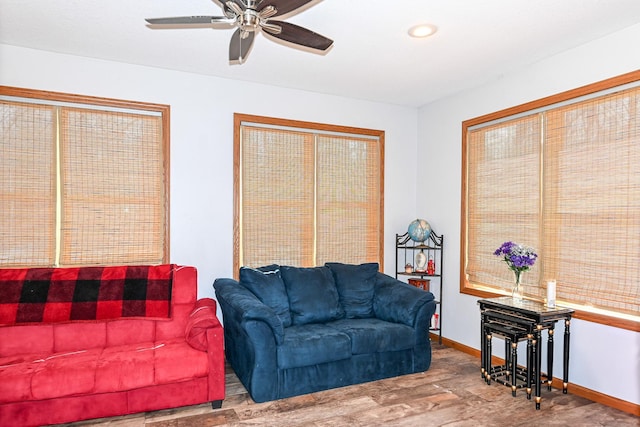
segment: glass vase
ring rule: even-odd
[[[515,271],[515,284],[512,290],[512,298],[514,301],[518,301],[518,302],[523,300],[523,295],[521,283],[521,272],[519,271]]]

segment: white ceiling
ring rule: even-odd
[[[178,29],[150,29],[143,18],[200,15],[222,15],[219,4],[211,0],[0,0],[0,43],[55,52],[189,72],[407,106],[418,107],[437,99],[496,79],[548,57],[640,22],[640,0],[315,0],[312,7],[286,17],[287,21],[307,28],[333,39],[335,44],[324,56],[284,46],[259,34],[245,65],[228,64],[228,46],[233,30],[204,28]],[[438,32],[428,39],[411,39],[407,33],[408,28],[419,23],[429,23],[438,27]]]

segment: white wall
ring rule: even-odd
[[[419,110],[204,76],[95,60],[4,45],[0,45],[0,85],[12,86],[166,104],[171,105],[171,262],[197,266],[199,273],[199,296],[213,296],[211,284],[216,277],[230,277],[232,273],[232,158],[233,112],[386,130],[385,174],[385,272],[394,274],[394,234],[405,231],[409,222],[417,217],[428,219],[435,230],[446,237],[443,336],[479,349],[479,315],[475,297],[459,294],[459,282],[461,121],[640,68],[640,52],[632,41],[640,39],[640,24],[626,30],[572,50],[486,85],[428,105]],[[572,330],[571,382],[640,405],[640,334],[576,320]],[[418,175],[424,184],[416,188]]]
[[[418,198],[418,216],[427,218],[438,232],[445,235],[446,243],[443,336],[477,349],[480,342],[478,297],[459,294],[460,244],[460,206],[462,121],[582,86],[632,71],[640,69],[640,24],[534,64],[523,70],[505,75],[498,80],[422,107],[419,111],[419,134],[418,157],[429,162],[431,173],[439,177],[436,185],[429,185],[429,198]],[[570,382],[640,405],[640,333],[573,319],[571,333]],[[556,357],[560,357],[562,340],[559,334],[555,341]],[[554,367],[554,376],[561,376],[563,370]]]
[[[199,297],[213,296],[212,282],[216,277],[232,277],[233,169],[233,112],[384,130],[386,147],[385,160],[385,271],[392,274],[395,260],[394,245],[394,231],[404,228],[415,215],[415,170],[405,167],[405,159],[415,159],[417,139],[417,109],[400,107],[205,76],[96,60],[4,45],[0,45],[0,85],[166,104],[171,105],[171,263],[196,266],[199,273]]]

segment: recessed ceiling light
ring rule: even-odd
[[[411,37],[419,38],[423,38],[428,37],[432,35],[437,31],[437,27],[433,25],[429,24],[421,24],[411,27],[408,32]]]

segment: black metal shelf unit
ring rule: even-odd
[[[438,334],[438,343],[442,345],[442,329],[443,271],[443,253],[444,235],[437,235],[432,229],[429,236],[424,242],[416,242],[412,240],[407,232],[403,234],[396,234],[396,278],[403,277],[408,281],[413,278],[426,279],[429,284],[429,291],[435,294],[437,307],[432,321],[430,331]],[[417,259],[426,255],[427,266],[431,260],[433,263],[432,268],[418,269],[419,259]]]

